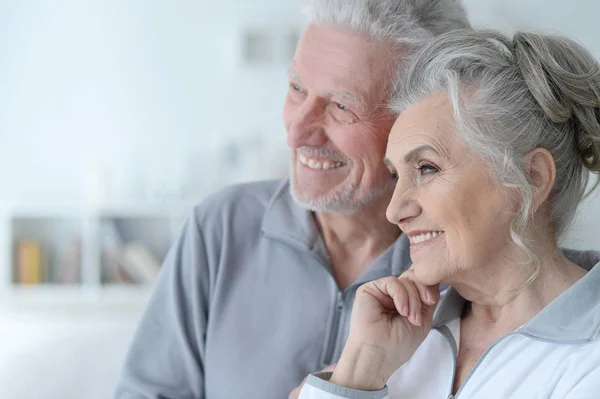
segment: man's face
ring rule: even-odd
[[[298,202],[311,210],[347,214],[353,214],[385,195],[391,195],[394,185],[383,162],[388,135],[395,119],[386,108],[395,70],[395,49],[392,45],[369,40],[359,35],[333,28],[310,25],[304,33],[299,43],[289,71],[289,89],[286,97],[283,115],[288,135],[288,144],[292,153],[292,192]]]

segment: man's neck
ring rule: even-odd
[[[389,196],[385,196],[355,215],[343,215],[321,212],[315,213],[315,219],[328,251],[335,277],[340,288],[344,288],[350,285],[382,252],[395,242],[400,233],[398,227],[388,222],[385,215],[385,211],[389,201]]]

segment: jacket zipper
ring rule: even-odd
[[[336,296],[336,300],[334,312],[331,325],[329,331],[329,337],[328,341],[327,348],[324,359],[325,366],[328,366],[332,364],[336,345],[340,327],[340,322],[343,309],[342,293],[338,290]]]
[[[455,399],[455,397],[452,393],[452,390],[454,383],[458,353],[457,345],[453,336],[448,327],[444,325],[438,328],[436,328],[446,340],[451,348],[453,361],[452,378],[450,382],[450,386],[449,390],[450,394],[448,395],[447,399]]]
[[[465,380],[455,395],[450,395],[447,399],[458,399],[460,394],[470,379],[477,369],[485,359],[492,349],[501,342],[507,338],[512,336],[519,335],[525,336],[527,335],[519,332],[514,332],[500,338],[491,344],[484,352],[470,372]]]

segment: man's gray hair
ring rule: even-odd
[[[457,132],[467,145],[487,162],[490,172],[499,184],[517,189],[522,199],[522,206],[511,228],[511,238],[530,258],[537,267],[537,261],[521,238],[522,233],[531,221],[534,189],[529,180],[524,161],[526,154],[537,148],[545,148],[552,154],[556,167],[556,179],[549,198],[551,225],[558,240],[572,222],[577,207],[585,192],[589,177],[588,171],[600,173],[600,66],[588,51],[570,39],[533,33],[519,32],[511,39],[496,32],[463,30],[445,34],[427,45],[417,57],[405,79],[403,89],[390,103],[395,112],[401,112],[427,96],[437,93],[448,92],[452,103]]]
[[[471,28],[461,0],[305,0],[306,10],[312,22],[318,25],[334,27],[361,34],[373,40],[390,43],[397,45],[399,50],[397,61],[399,71],[405,70],[410,63],[412,57],[427,43],[433,38],[451,30]],[[398,90],[402,83],[402,76],[396,76],[395,89]]]
[[[306,4],[310,19],[320,25],[337,27],[365,35],[375,40],[410,46],[420,46],[434,37],[451,30],[470,27],[465,10],[460,0],[307,0]]]

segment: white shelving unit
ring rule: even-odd
[[[44,207],[12,207],[2,209],[0,231],[0,302],[9,306],[61,307],[98,306],[117,307],[142,306],[147,300],[153,284],[152,276],[162,263],[167,252],[180,230],[184,219],[191,208],[174,207],[126,205],[105,207],[70,207],[66,206]],[[23,249],[27,245],[34,245],[33,254],[41,253],[39,262],[41,273],[31,282],[26,277],[31,275],[24,272],[30,263],[22,259],[31,259],[31,247]],[[118,253],[122,261],[125,255],[139,267],[135,269],[121,267],[124,262],[114,262],[114,253]],[[118,275],[114,274],[115,264],[119,264]],[[145,272],[136,277],[137,269]],[[108,271],[111,264],[112,276]]]

